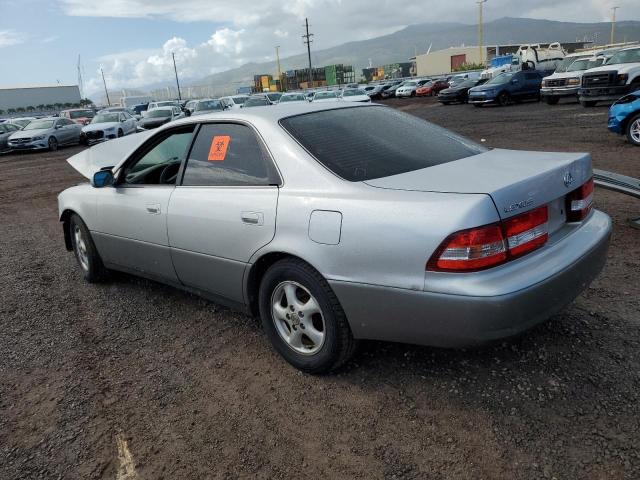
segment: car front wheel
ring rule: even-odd
[[[50,137],[48,141],[48,147],[50,151],[56,151],[58,148],[58,143],[56,138],[54,137]]]
[[[278,261],[266,272],[260,285],[259,296],[259,308],[263,327],[273,346],[290,364],[303,371],[310,373],[324,373],[338,369],[352,357],[356,346],[344,312],[337,298],[326,280],[314,269],[303,261],[291,258]]]
[[[511,99],[509,94],[506,92],[502,92],[498,97],[498,101],[499,105],[504,106],[508,105],[509,104]]]
[[[632,118],[631,118],[627,125],[626,134],[629,142],[636,146],[640,146],[640,114],[639,114]]]
[[[73,214],[70,219],[69,224],[70,233],[73,250],[85,278],[90,283],[96,283],[104,280],[107,276],[107,272],[98,253],[89,231],[85,224],[77,214]]]

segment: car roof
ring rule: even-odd
[[[195,118],[188,117],[172,124],[180,124],[199,123],[208,119],[215,120],[242,120],[252,123],[259,121],[264,121],[276,123],[285,118],[302,114],[323,111],[350,108],[367,108],[377,104],[360,105],[356,103],[344,104],[336,102],[315,104],[313,103],[297,103],[293,102],[280,104],[276,106],[267,106],[244,109],[223,111],[202,115]]]
[[[161,106],[153,109],[151,110],[174,110],[172,109],[176,106]]]

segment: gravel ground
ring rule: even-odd
[[[80,149],[75,147],[56,152],[0,156],[0,294],[0,479],[168,479],[303,478],[412,479],[479,478],[640,479],[640,281],[640,233],[626,225],[626,218],[640,215],[639,201],[598,189],[596,203],[614,218],[614,233],[607,266],[595,283],[560,315],[516,340],[477,350],[446,350],[367,341],[352,362],[337,375],[319,377],[304,375],[288,366],[273,351],[255,320],[190,295],[152,282],[118,274],[106,285],[88,285],[83,281],[72,254],[65,251],[57,218],[56,194],[83,179],[63,160]],[[606,132],[606,108],[584,109],[574,104],[525,104],[502,108],[476,109],[466,105],[443,107],[432,99],[387,102],[494,147],[593,152],[596,167],[640,177],[640,150]]]

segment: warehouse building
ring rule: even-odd
[[[412,64],[409,62],[401,62],[377,67],[365,68],[362,71],[362,76],[367,82],[398,78],[403,78],[411,75],[410,69]]]
[[[0,88],[0,110],[8,111],[10,109],[14,109],[32,107],[39,110],[39,106],[73,104],[78,104],[81,99],[79,88],[77,85],[55,85],[53,86],[38,86],[7,88]]]
[[[459,47],[453,47],[416,56],[415,61],[416,66],[415,71],[417,76],[427,76],[451,73],[465,64],[479,64],[481,61],[480,55],[481,49],[477,46],[461,46]],[[521,44],[507,44],[501,45],[486,46],[482,47],[482,60],[486,62],[497,56],[502,55],[513,54],[517,52]],[[561,46],[569,53],[575,52],[578,49],[586,48],[591,42],[563,42]],[[540,43],[541,48],[548,47],[550,43]]]

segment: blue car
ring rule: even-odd
[[[612,132],[621,135],[626,135],[629,142],[636,146],[640,146],[640,89],[619,99],[610,107],[608,119],[608,129]]]
[[[493,78],[484,84],[470,89],[468,95],[468,102],[478,107],[487,104],[494,103],[504,106],[514,101],[518,101],[528,99],[534,99],[539,100],[543,73],[535,70],[525,70],[516,72],[505,72]]]

